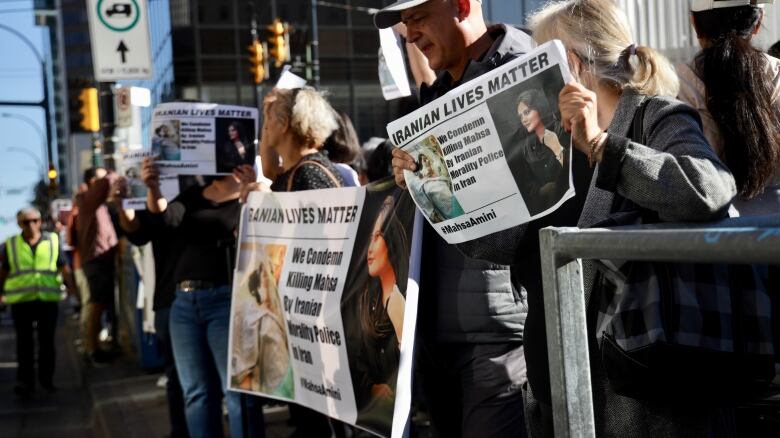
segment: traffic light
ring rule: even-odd
[[[277,68],[281,67],[290,60],[289,37],[289,25],[276,18],[268,28],[271,35],[269,42],[269,54],[274,60],[274,64]]]
[[[49,189],[51,194],[55,194],[57,191],[58,183],[57,179],[58,175],[57,169],[55,168],[53,164],[49,164],[49,168],[47,174],[49,181]]]
[[[98,104],[98,90],[94,87],[88,87],[82,89],[79,96],[79,111],[81,115],[81,119],[79,125],[84,131],[91,132],[98,132],[100,129],[100,124]]]
[[[250,71],[253,77],[254,83],[259,85],[266,79],[265,56],[262,43],[255,39],[248,47],[249,53]]]

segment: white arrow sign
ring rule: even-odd
[[[89,22],[93,60],[94,74],[97,81],[104,82],[152,78],[152,64],[148,26],[146,0],[87,0]]]

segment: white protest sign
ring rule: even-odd
[[[283,89],[294,89],[301,88],[305,86],[307,82],[306,80],[296,75],[290,71],[290,66],[286,65],[279,78],[274,88]]]
[[[525,223],[552,212],[574,195],[571,173],[571,136],[561,128],[558,96],[565,83],[572,80],[563,46],[559,41],[552,41],[523,56],[462,85],[416,111],[388,125],[388,133],[393,143],[412,155],[418,165],[415,172],[404,171],[406,183],[418,207],[439,235],[452,244],[471,240]]]
[[[119,171],[121,176],[125,178],[127,185],[128,193],[122,204],[122,208],[126,209],[145,210],[146,206],[147,187],[141,177],[141,169],[144,159],[153,157],[152,151],[136,151],[125,153],[119,163]],[[178,175],[160,174],[160,190],[163,197],[169,201],[175,198],[179,194],[180,190]]]
[[[383,94],[385,100],[390,100],[411,95],[411,90],[405,66],[401,43],[397,35],[392,28],[388,28],[379,30],[380,42],[381,47],[380,51],[378,71]]]
[[[258,130],[258,112],[257,108],[201,103],[163,103],[154,108],[152,120],[152,132],[151,147],[161,174],[186,175],[215,175],[230,174],[235,167],[243,164],[254,165],[256,153],[256,134]]]
[[[87,8],[91,40],[94,75],[97,81],[104,82],[138,79],[149,79],[152,75],[152,64],[146,0],[87,0]]]
[[[388,179],[368,187],[304,191],[292,193],[251,193],[241,213],[237,261],[232,293],[228,374],[228,389],[296,403],[382,436],[401,437],[408,419],[411,396],[411,370],[418,295],[417,283],[408,279],[414,215],[414,205],[408,194]]]

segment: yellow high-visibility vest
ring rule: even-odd
[[[57,265],[59,250],[58,236],[55,232],[42,235],[34,253],[29,245],[20,234],[6,240],[7,262],[9,273],[5,283],[5,300],[9,305],[37,300],[59,302],[62,284]]]

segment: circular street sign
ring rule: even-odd
[[[102,24],[108,28],[116,32],[124,32],[133,28],[139,20],[140,16],[140,8],[136,0],[98,0],[97,5],[97,15]]]

